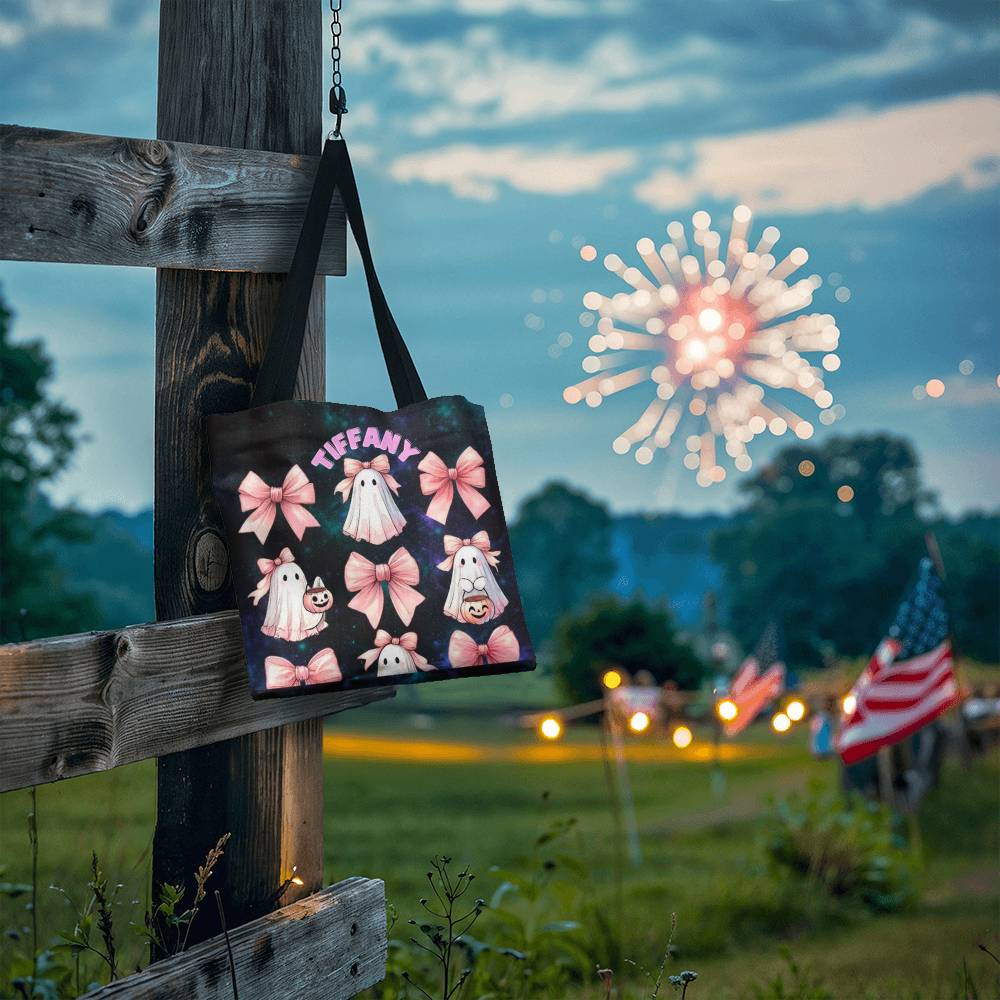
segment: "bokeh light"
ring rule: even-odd
[[[737,704],[731,699],[726,698],[719,702],[717,706],[717,713],[720,719],[726,722],[731,722],[737,717],[739,710]]]
[[[857,705],[857,699],[855,693],[849,693],[842,699],[842,710],[845,716],[851,716],[855,712]]]
[[[606,671],[602,677],[602,683],[605,688],[609,690],[614,690],[621,686],[623,678],[619,671],[612,669]]]
[[[928,397],[933,398],[940,398],[945,393],[945,386],[943,380],[934,378],[927,381],[925,385],[925,390]]]
[[[798,722],[802,720],[806,713],[806,705],[799,699],[792,699],[786,706],[784,710],[789,719],[793,722]]]
[[[675,727],[672,733],[672,743],[679,749],[685,749],[693,742],[693,734],[691,730],[688,726],[682,724]]]
[[[563,727],[559,719],[554,716],[548,716],[542,720],[539,726],[539,731],[542,737],[550,741],[556,740],[562,735]]]
[[[839,487],[836,494],[839,501],[843,503],[848,503],[853,500],[855,493],[854,489],[849,485],[844,484]]]
[[[637,711],[632,714],[628,721],[629,728],[636,734],[642,733],[649,729],[651,722],[650,716],[645,711]]]
[[[801,476],[808,478],[813,475],[815,471],[815,465],[811,460],[805,459],[798,463],[798,470]]]
[[[783,712],[778,712],[772,717],[771,724],[775,732],[780,733],[786,732],[790,729],[791,721],[788,715]]]

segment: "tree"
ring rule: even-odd
[[[918,459],[907,441],[884,434],[833,438],[818,448],[799,444],[782,450],[769,466],[743,486],[749,505],[735,525],[718,533],[712,543],[713,556],[723,567],[731,629],[749,649],[765,622],[774,616],[783,623],[791,663],[802,666],[819,665],[824,646],[850,656],[869,653],[884,633],[898,599],[923,550],[924,523],[920,513],[930,507],[934,496],[922,486]],[[847,485],[854,493],[849,503],[839,498],[837,490]]]
[[[13,343],[10,338],[12,315],[0,296],[0,524],[0,642],[20,641],[26,638],[77,631],[93,625],[98,611],[90,595],[72,592],[58,563],[58,547],[86,537],[84,519],[73,509],[59,510],[48,506],[41,488],[56,478],[68,462],[79,441],[76,413],[47,396],[53,366],[40,341]]]
[[[811,501],[831,511],[843,510],[836,491],[846,485],[853,493],[849,508],[852,515],[867,524],[885,518],[915,520],[934,505],[934,494],[922,485],[918,458],[911,444],[904,439],[880,433],[847,437],[833,437],[822,446],[795,445],[781,450],[759,474],[741,484],[740,490],[748,497],[750,510],[757,512],[779,511]],[[803,463],[811,463],[812,469],[805,475],[802,470]]]
[[[610,666],[621,668],[633,674],[645,669],[659,682],[673,681],[684,690],[698,687],[706,669],[690,646],[681,640],[669,611],[663,606],[650,605],[640,599],[623,600],[612,595],[596,598],[585,610],[563,616],[557,626],[554,639],[554,671],[565,694],[575,701],[588,701],[601,696],[601,676]]]
[[[555,623],[560,617],[607,587],[615,566],[612,554],[612,518],[605,506],[562,483],[552,482],[524,501],[510,531],[512,547],[518,572],[518,582],[527,621],[536,644],[541,644],[551,633]]]
[[[932,527],[940,547],[945,570],[945,592],[954,626],[956,649],[959,657],[969,657],[991,663],[1000,661],[1000,534],[997,515],[971,514],[953,523],[939,522]]]

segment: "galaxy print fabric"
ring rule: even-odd
[[[389,412],[358,406],[292,400],[208,419],[213,466],[213,491],[223,515],[253,697],[266,697],[528,670],[536,663],[525,625],[483,409],[458,396],[436,398]]]

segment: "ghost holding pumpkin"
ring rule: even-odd
[[[344,534],[355,539],[379,545],[400,534],[407,521],[394,500],[401,486],[390,473],[389,457],[385,454],[380,454],[368,462],[350,458],[344,459],[344,477],[335,488],[345,502],[350,501],[343,529]]]
[[[445,560],[438,564],[439,569],[451,572],[452,576],[443,611],[445,615],[456,620],[483,624],[501,616],[509,603],[492,572],[499,562],[499,551],[491,551],[488,533],[480,531],[470,538],[462,539],[449,535],[444,535]]]
[[[326,628],[325,611],[315,608],[305,600],[309,587],[306,575],[296,562],[294,555],[288,548],[284,548],[274,559],[261,558],[256,561],[262,577],[250,595],[256,607],[263,598],[267,597],[267,609],[261,631],[264,635],[291,642],[299,642],[309,636],[315,635]]]

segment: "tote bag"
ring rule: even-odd
[[[258,698],[530,670],[536,664],[519,596],[484,409],[459,394],[428,399],[376,276],[346,142],[330,139],[325,145],[291,268],[280,295],[277,320],[256,381],[250,410],[208,417],[213,489],[224,521],[252,694]],[[399,409],[386,412],[373,407],[292,400],[317,261],[332,195],[339,188],[364,267],[379,340]]]

